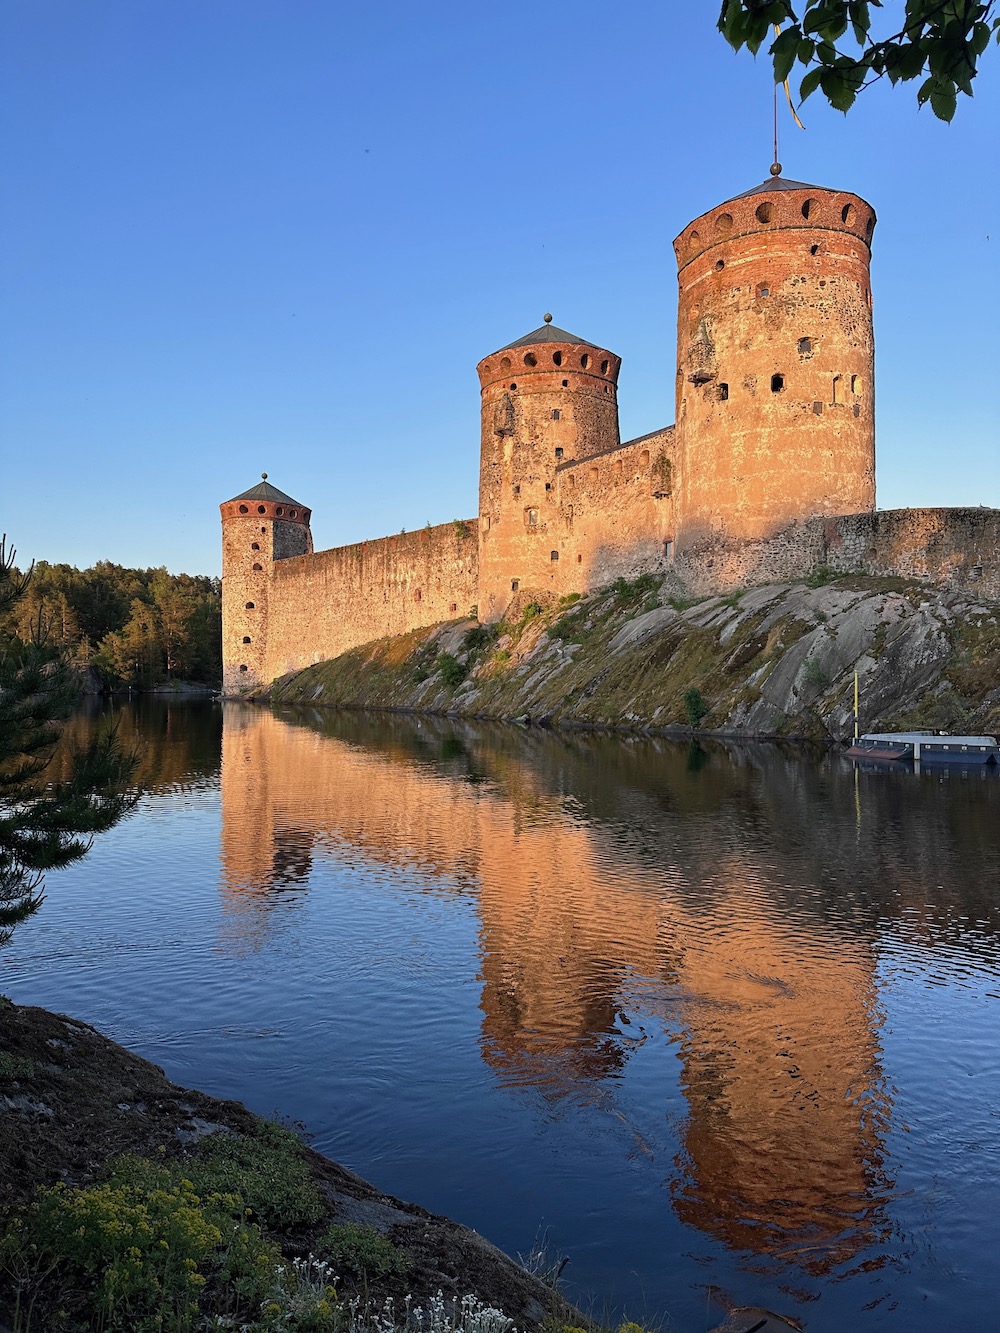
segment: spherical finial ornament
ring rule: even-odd
[[[266,472],[262,472],[261,476],[263,480],[267,480],[268,475]]]
[[[551,313],[545,313],[543,317],[545,324],[551,324],[553,317]]]
[[[782,164],[775,160],[770,167],[770,173],[772,177],[776,177],[780,175],[782,171]]]

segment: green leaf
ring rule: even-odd
[[[950,122],[954,116],[957,104],[957,98],[954,85],[941,81],[930,95],[930,101],[932,109],[936,117],[945,122]]]
[[[788,76],[795,62],[799,46],[799,35],[795,29],[789,29],[780,33],[769,49],[773,58],[774,74],[775,83],[783,83]]]
[[[970,40],[970,49],[975,57],[981,56],[985,51],[989,43],[990,31],[989,26],[983,22],[978,22],[974,25]]]
[[[824,70],[821,68],[814,68],[805,75],[800,84],[799,89],[799,94],[800,102],[804,102],[819,86]]]
[[[800,36],[800,41],[797,56],[800,63],[808,65],[812,61],[816,48],[816,44],[813,40]]]
[[[856,98],[856,92],[852,82],[842,68],[826,68],[821,72],[820,81],[820,87],[833,108],[846,113],[853,104]]]

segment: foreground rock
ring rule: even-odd
[[[252,1135],[260,1122],[240,1103],[216,1099],[171,1083],[160,1068],[124,1049],[84,1023],[37,1008],[21,1007],[0,999],[0,1207],[13,1210],[25,1204],[39,1187],[62,1181],[73,1187],[100,1181],[109,1161],[124,1152],[168,1161],[183,1156],[209,1134]],[[512,1317],[519,1329],[536,1330],[547,1316],[575,1326],[590,1324],[579,1311],[476,1233],[447,1219],[382,1193],[360,1177],[306,1147],[305,1158],[325,1209],[321,1222],[282,1241],[288,1254],[309,1254],[313,1239],[333,1223],[351,1222],[372,1228],[406,1251],[410,1260],[404,1284],[386,1294],[411,1293],[419,1304],[441,1290],[446,1297],[473,1294]]]
[[[853,733],[854,673],[859,673],[862,730],[914,727],[993,733],[1000,727],[1000,603],[902,580],[855,577],[825,580],[822,575],[810,581],[766,586],[691,603],[667,599],[650,576],[602,590],[583,599],[545,605],[527,601],[499,628],[463,621],[368,645],[274,683],[266,696],[274,702],[426,711],[542,722],[546,724],[664,730],[692,727],[727,734],[844,740]]]

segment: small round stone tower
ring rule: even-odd
[[[501,619],[511,601],[523,594],[560,593],[559,563],[553,560],[553,535],[560,520],[555,471],[562,461],[591,456],[620,446],[616,384],[621,363],[615,354],[554,326],[548,313],[542,326],[483,359],[477,367],[482,389],[480,500],[480,618],[486,622]]]
[[[770,535],[817,514],[850,514],[874,509],[874,349],[869,262],[876,217],[871,206],[855,194],[783,179],[777,163],[769,180],[694,219],[674,242],[679,271],[676,419],[680,445],[678,487],[678,549],[715,537],[751,539]]]
[[[309,510],[269,483],[265,472],[260,483],[221,505],[223,544],[222,607],[223,650],[223,695],[239,696],[270,682],[266,668],[269,594],[274,561],[287,557],[313,553]]]

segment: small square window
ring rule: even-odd
[[[511,583],[511,591],[515,592],[519,590],[519,580],[515,579]]]
[[[555,457],[558,459],[562,459],[564,455],[564,449],[561,447],[556,447],[555,450]]]
[[[557,408],[551,410],[551,420],[559,420],[561,417],[561,410]]]

